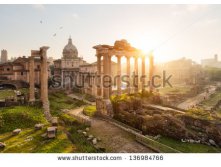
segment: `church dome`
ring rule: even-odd
[[[78,56],[78,51],[76,47],[76,45],[75,47],[72,43],[72,41],[71,36],[68,40],[68,44],[64,47],[63,52],[63,57],[64,59],[68,59],[77,58]]]

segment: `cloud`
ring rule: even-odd
[[[180,15],[191,14],[199,12],[203,12],[207,10],[209,7],[209,5],[204,5],[205,4],[201,5],[171,5],[172,15],[176,16]]]
[[[75,20],[79,19],[79,15],[75,13],[73,15],[72,13],[72,18],[76,19]]]
[[[187,11],[192,12],[196,12],[203,11],[208,9],[208,5],[187,5],[186,8]]]
[[[45,5],[41,4],[36,4],[32,5],[32,7],[38,10],[44,10],[46,8]]]

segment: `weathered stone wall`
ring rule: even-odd
[[[114,118],[135,128],[141,130],[143,134],[155,135],[162,134],[160,135],[171,137],[179,140],[184,139],[191,139],[195,141],[199,141],[205,144],[209,144],[209,141],[213,140],[217,145],[221,146],[221,124],[218,119],[217,121],[205,120],[185,114],[184,112],[178,111],[171,109],[164,110],[164,107],[155,109],[141,104],[141,99],[138,103],[138,99],[128,100],[130,101],[124,100],[126,101],[121,101],[113,104],[114,106]]]

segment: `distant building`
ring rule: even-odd
[[[171,79],[171,83],[174,84],[184,83],[191,84],[196,84],[202,75],[202,69],[200,65],[195,63],[191,59],[181,58],[182,59],[175,60],[165,63],[161,64],[156,67],[156,72],[159,74],[161,74],[163,70],[165,71],[167,76],[172,75]]]
[[[29,58],[27,58],[24,56],[22,57],[20,57],[11,62],[8,62],[0,64],[0,80],[4,79],[5,80],[14,80],[23,81],[29,83]],[[40,84],[40,60],[39,58],[35,58],[35,84]]]
[[[218,55],[216,54],[215,53],[214,58],[206,59],[202,59],[201,62],[202,67],[210,67],[221,68],[221,61],[218,61]]]
[[[4,63],[8,61],[8,57],[7,50],[3,50],[5,49],[1,50],[1,63]]]
[[[96,95],[96,82],[94,77],[87,77],[90,76],[95,76],[97,71],[97,62],[91,63],[91,64],[86,62],[83,58],[78,56],[78,52],[77,47],[73,45],[72,40],[73,39],[69,38],[68,43],[64,48],[63,51],[63,55],[61,59],[58,59],[54,61],[54,75],[56,76],[60,76],[61,78],[61,87],[67,90],[78,87],[76,86],[78,85],[82,85],[83,83],[83,87],[79,88],[79,86],[77,89],[82,92],[87,94]],[[117,67],[116,63],[112,62],[112,75],[116,75],[117,73]],[[103,61],[101,63],[103,66]]]
[[[48,57],[48,60],[47,60],[49,64],[49,65],[53,65],[54,64],[54,60],[53,57]]]

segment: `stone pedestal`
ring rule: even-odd
[[[113,115],[113,109],[111,101],[108,99],[97,98],[96,101],[97,114],[98,116],[107,117],[113,117],[114,113]]]

